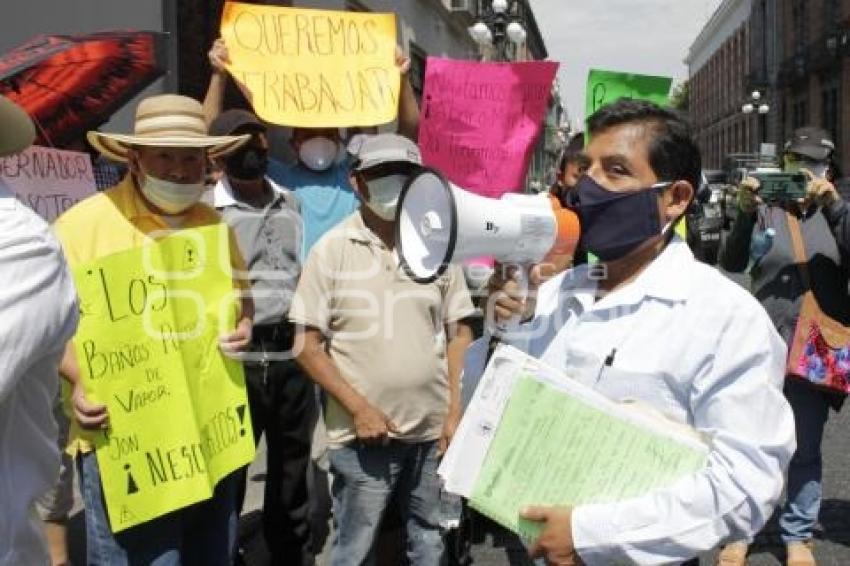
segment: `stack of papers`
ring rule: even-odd
[[[519,519],[519,511],[527,505],[560,505],[573,506],[584,503],[616,501],[644,494],[655,488],[666,486],[705,467],[708,453],[707,445],[692,428],[673,422],[648,408],[615,402],[510,346],[500,346],[495,352],[477,387],[454,438],[439,468],[446,489],[468,499],[472,507],[509,529],[528,539],[538,536],[540,524]]]

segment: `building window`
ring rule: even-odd
[[[839,0],[824,0],[824,28],[827,29],[837,27],[840,17],[839,11],[840,5]]]
[[[423,49],[411,41],[409,44],[409,55],[411,64],[408,76],[411,86],[416,96],[417,100],[421,104],[421,100],[424,88],[427,54]]]
[[[839,105],[838,87],[835,85],[825,87],[821,94],[822,100],[822,127],[830,133],[833,141],[836,142],[840,139],[838,135],[840,122],[839,117],[840,110]]]
[[[735,135],[735,151],[740,152],[745,150],[745,144],[743,138],[743,131],[741,122],[736,122],[734,127]]]
[[[792,23],[794,47],[797,52],[801,52],[807,45],[808,16],[806,7],[807,5],[807,0],[793,0],[792,7]]]
[[[795,129],[806,126],[808,122],[808,103],[806,99],[794,101],[792,108],[792,128]]]

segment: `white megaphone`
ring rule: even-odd
[[[450,183],[437,171],[425,167],[409,180],[401,193],[396,218],[396,243],[401,265],[409,277],[421,284],[431,282],[444,273],[450,264],[481,256],[492,256],[501,263],[528,266],[542,261],[550,254],[571,254],[575,251],[580,233],[578,217],[572,210],[561,208],[557,201],[546,194],[529,195],[507,194],[500,199],[482,197],[466,191]],[[527,291],[526,269],[519,269],[519,284]],[[516,320],[496,328],[502,332],[517,324]]]

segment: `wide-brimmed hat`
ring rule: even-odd
[[[29,147],[34,141],[36,132],[32,121],[26,112],[15,103],[0,95],[0,157],[15,154]]]
[[[203,108],[197,100],[184,96],[167,94],[146,98],[140,102],[136,112],[134,134],[112,134],[90,131],[87,136],[90,143],[107,158],[121,162],[127,161],[127,152],[133,146],[195,148],[206,148],[211,158],[220,157],[235,151],[249,139],[250,135],[232,136],[210,136],[204,119]]]

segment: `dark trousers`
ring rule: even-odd
[[[272,565],[300,566],[313,564],[314,560],[310,549],[310,533],[308,511],[307,475],[313,427],[315,421],[316,403],[313,384],[293,359],[283,361],[245,362],[245,370],[247,390],[255,441],[259,442],[260,436],[265,432],[267,451],[267,468],[265,484],[263,512],[263,530]],[[244,499],[244,482],[240,502]]]

